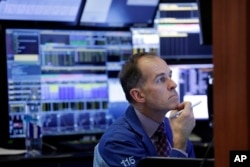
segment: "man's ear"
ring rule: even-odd
[[[130,90],[130,94],[135,101],[137,102],[141,102],[141,103],[145,101],[144,95],[142,91],[138,88],[134,88]]]

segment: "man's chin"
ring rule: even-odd
[[[176,101],[171,102],[169,106],[170,106],[171,109],[169,110],[176,110],[178,107],[180,102],[178,101],[180,100],[176,100]]]

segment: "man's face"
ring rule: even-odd
[[[172,74],[171,70],[164,60],[163,60],[159,57],[144,57],[139,60],[139,68],[141,69],[145,82],[141,89],[142,89],[142,93],[144,94],[145,99],[145,103],[148,107],[153,109],[154,110],[159,110],[166,111],[176,109],[176,108],[179,103],[179,98],[177,93],[175,89],[177,85],[176,84],[171,78]]]

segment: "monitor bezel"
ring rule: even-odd
[[[25,142],[24,138],[10,138],[9,133],[9,115],[8,106],[9,108],[8,99],[8,84],[6,81],[8,78],[7,74],[6,53],[6,42],[5,44],[6,36],[6,30],[9,29],[46,29],[63,30],[98,31],[103,31],[112,32],[114,31],[127,32],[131,33],[131,41],[132,39],[132,33],[128,27],[118,27],[108,28],[94,27],[96,28],[79,26],[64,24],[48,24],[45,22],[41,22],[19,21],[4,21],[0,23],[0,46],[4,49],[0,49],[0,61],[2,76],[0,83],[2,88],[0,91],[1,97],[2,111],[0,119],[0,124],[1,128],[0,135],[0,147],[20,149],[25,149]],[[104,132],[97,132],[95,133],[83,133],[67,135],[56,135],[44,136],[43,139],[45,143],[49,143],[49,145],[55,145],[61,142],[78,140],[82,140],[86,136],[91,138],[92,137],[98,140]]]

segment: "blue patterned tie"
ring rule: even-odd
[[[164,122],[163,124],[162,122],[154,134],[154,138],[156,139],[155,143],[157,151],[159,156],[165,156],[165,157],[169,155],[170,149],[170,148],[166,135]]]

